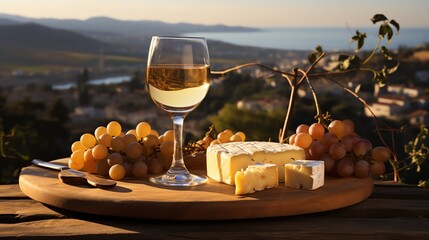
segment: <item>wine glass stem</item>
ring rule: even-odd
[[[181,115],[174,115],[172,118],[173,122],[174,140],[174,152],[173,157],[172,164],[169,170],[168,169],[168,173],[177,174],[175,173],[190,174],[185,166],[183,158],[183,152],[182,148],[183,144],[182,145],[183,137],[183,129],[184,119],[185,117]]]

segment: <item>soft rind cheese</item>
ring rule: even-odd
[[[298,160],[284,165],[285,173],[285,186],[295,188],[309,190],[314,190],[323,186],[324,184],[324,161],[308,160]]]
[[[249,165],[247,169],[239,171],[235,174],[235,195],[242,195],[252,193],[256,191],[260,191],[278,186],[278,169],[276,164],[259,163],[254,165]]]
[[[235,185],[235,176],[236,172],[246,168],[250,165],[258,163],[269,163],[276,164],[278,168],[278,178],[280,182],[284,182],[284,165],[297,159],[305,159],[305,154],[304,150],[296,146],[272,142],[265,142],[249,141],[247,142],[233,142],[208,146],[206,154],[207,176],[216,181],[232,185]]]

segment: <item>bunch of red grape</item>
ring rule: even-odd
[[[364,178],[368,176],[372,173],[375,176],[383,175],[385,171],[385,162],[389,161],[391,156],[391,152],[389,148],[381,146],[373,148],[371,142],[366,139],[361,138],[355,131],[353,121],[349,120],[334,120],[329,125],[326,133],[324,125],[318,123],[314,123],[309,126],[305,124],[298,125],[296,133],[289,137],[289,143],[300,147],[304,149],[306,153],[306,159],[319,160],[323,160],[325,165],[325,172],[336,176],[345,177],[355,176],[359,178]]]

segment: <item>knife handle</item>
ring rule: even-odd
[[[63,165],[57,164],[52,163],[43,161],[38,159],[34,159],[31,161],[34,165],[46,168],[60,171],[64,169],[68,169],[69,167]]]

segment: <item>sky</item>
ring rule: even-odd
[[[323,27],[338,26],[363,27],[373,25],[369,20],[375,13],[383,13],[389,18],[396,19],[403,27],[429,27],[429,1],[425,0],[0,0],[0,13],[14,14],[28,17],[70,19],[85,19],[97,16],[105,16],[123,20],[155,20],[173,23],[184,22],[210,25],[215,24],[223,24],[231,26],[266,27]]]

